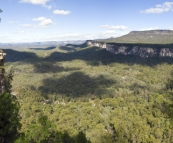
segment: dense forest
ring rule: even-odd
[[[10,70],[14,71],[11,93],[16,99],[20,106],[18,113],[20,118],[20,128],[13,142],[18,143],[49,143],[47,142],[55,143],[59,142],[68,143],[83,143],[87,142],[96,143],[168,143],[173,142],[173,126],[172,122],[173,108],[173,58],[163,57],[141,58],[141,57],[129,55],[115,55],[97,47],[87,47],[84,45],[79,46],[68,45],[66,46],[41,48],[20,50],[4,49],[7,54],[6,58],[5,69],[8,74]]]

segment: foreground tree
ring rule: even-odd
[[[5,76],[5,92],[1,94],[0,95],[0,143],[3,143],[14,142],[14,141],[18,136],[18,130],[20,129],[21,125],[19,121],[20,121],[19,113],[19,109],[20,107],[18,102],[15,96],[11,95],[11,83],[13,79],[13,71],[9,71],[11,72],[9,74]]]
[[[17,136],[18,134],[18,130],[20,129],[21,125],[19,121],[19,114],[18,116],[19,109],[19,105],[15,97],[14,97],[9,93],[6,92],[0,95],[0,143],[12,142]]]
[[[83,132],[79,132],[75,137],[71,137],[66,130],[63,134],[63,132],[57,130],[53,124],[49,121],[47,116],[45,115],[40,115],[40,116],[35,124],[31,124],[29,128],[28,127],[28,131],[24,133],[24,136],[19,138],[15,143],[91,143],[86,137],[86,136]]]
[[[1,84],[0,89],[1,87],[0,98],[0,143],[9,143],[14,142],[15,138],[17,138],[18,134],[18,130],[20,129],[21,125],[19,121],[20,117],[19,116],[19,104],[15,96],[11,95],[11,83],[13,79],[13,71],[10,71],[10,73],[4,77],[4,62],[2,57],[1,56],[0,71],[0,80]]]

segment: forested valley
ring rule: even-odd
[[[73,45],[42,48],[29,48],[22,50],[3,49],[7,54],[4,67],[7,74],[10,70],[14,71],[11,93],[15,96],[20,106],[19,111],[20,122],[21,126],[17,136],[14,140],[15,143],[55,143],[59,142],[66,143],[145,143],[169,143],[173,142],[173,126],[172,122],[173,116],[173,59],[168,57],[158,57],[142,58],[137,56],[127,55],[115,55],[97,47],[91,47],[84,45]]]

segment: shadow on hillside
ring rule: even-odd
[[[56,48],[56,46],[49,46],[51,47],[43,48],[30,48],[28,49],[37,50],[52,50]]]
[[[81,72],[74,72],[69,75],[59,78],[48,78],[43,80],[43,85],[38,88],[38,89],[42,94],[43,96],[51,94],[63,94],[65,97],[76,98],[84,96],[92,96],[93,94],[101,98],[102,95],[104,94],[108,94],[106,88],[110,87],[111,85],[116,84],[116,81],[112,80],[113,79],[108,79],[101,75],[98,77],[91,77]]]
[[[86,42],[82,44],[66,44],[65,47],[69,47],[78,48],[86,48],[88,46]]]
[[[34,72],[37,73],[53,73],[67,71],[65,72],[70,71],[78,70],[81,68],[65,68],[62,66],[56,64],[56,65],[50,62],[46,62],[42,61],[40,62],[35,62],[34,65]]]
[[[76,48],[68,46],[62,46],[60,47],[59,48],[59,49],[70,52],[76,52]]]
[[[48,57],[45,58],[45,60],[58,61],[71,61],[77,59],[83,60],[87,62],[87,64],[95,66],[97,66],[101,64],[106,65],[113,63],[121,63],[130,65],[137,64],[152,66],[163,63],[173,64],[173,58],[169,57],[158,57],[143,58],[139,56],[133,55],[122,55],[120,54],[116,55],[109,52],[104,49],[103,49],[96,47],[91,47],[93,48],[89,48],[73,52],[66,53],[54,52]]]
[[[87,46],[87,44],[85,43],[77,45],[73,44],[67,44],[64,46],[62,46],[58,47],[62,50],[68,51],[71,52],[76,52],[77,48],[78,49],[86,48]]]
[[[18,51],[10,49],[4,49],[3,51],[7,54],[5,58],[6,63],[7,62],[11,62],[24,61],[27,59],[36,59],[39,57],[34,53],[30,52]]]
[[[19,61],[28,62],[29,59],[30,61],[30,63],[35,64],[36,69],[38,65],[34,63],[36,62],[35,61],[39,59],[42,62],[49,62],[53,64],[56,62],[69,61],[76,60],[74,59],[79,59],[84,61],[88,64],[93,66],[97,66],[101,64],[106,65],[108,65],[114,63],[121,63],[130,65],[137,64],[151,66],[153,66],[164,63],[171,64],[173,64],[173,58],[169,57],[157,57],[159,56],[147,58],[143,58],[139,56],[133,55],[122,55],[120,54],[116,55],[109,52],[104,49],[103,49],[96,47],[85,48],[83,49],[77,50],[73,47],[69,47],[61,46],[60,48],[67,51],[67,53],[55,52],[51,53],[51,55],[47,57],[43,58],[38,57],[35,53],[29,52],[17,51],[9,49],[4,49],[4,53],[5,51],[7,53],[6,60],[8,62],[14,62]],[[55,47],[48,47],[47,50],[53,48]],[[25,60],[28,59],[27,61]]]
[[[62,66],[55,64],[53,63],[57,61],[51,62],[53,61],[47,61],[46,59],[38,57],[35,53],[30,52],[18,51],[10,49],[4,49],[3,51],[7,54],[5,58],[5,62],[16,62],[20,61],[33,64],[34,68],[34,72],[39,73],[53,73],[66,71],[70,71],[79,70],[79,68],[65,68]]]

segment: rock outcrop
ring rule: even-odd
[[[86,44],[89,46],[93,46],[102,48],[106,48],[107,44],[103,42],[99,42],[90,40],[87,40]]]
[[[99,48],[104,48],[108,51],[115,54],[130,55],[135,55],[145,58],[157,56],[162,57],[173,57],[173,47],[171,48],[172,47],[167,48],[166,45],[164,48],[164,44],[162,48],[157,48],[157,44],[155,47],[155,48],[147,46],[146,48],[146,46],[141,44],[142,45],[137,44],[139,45],[131,44],[132,45],[128,44],[129,45],[131,46],[127,46],[127,44],[114,43],[106,43],[100,42],[89,40],[87,41],[87,45],[92,46],[101,47]]]

